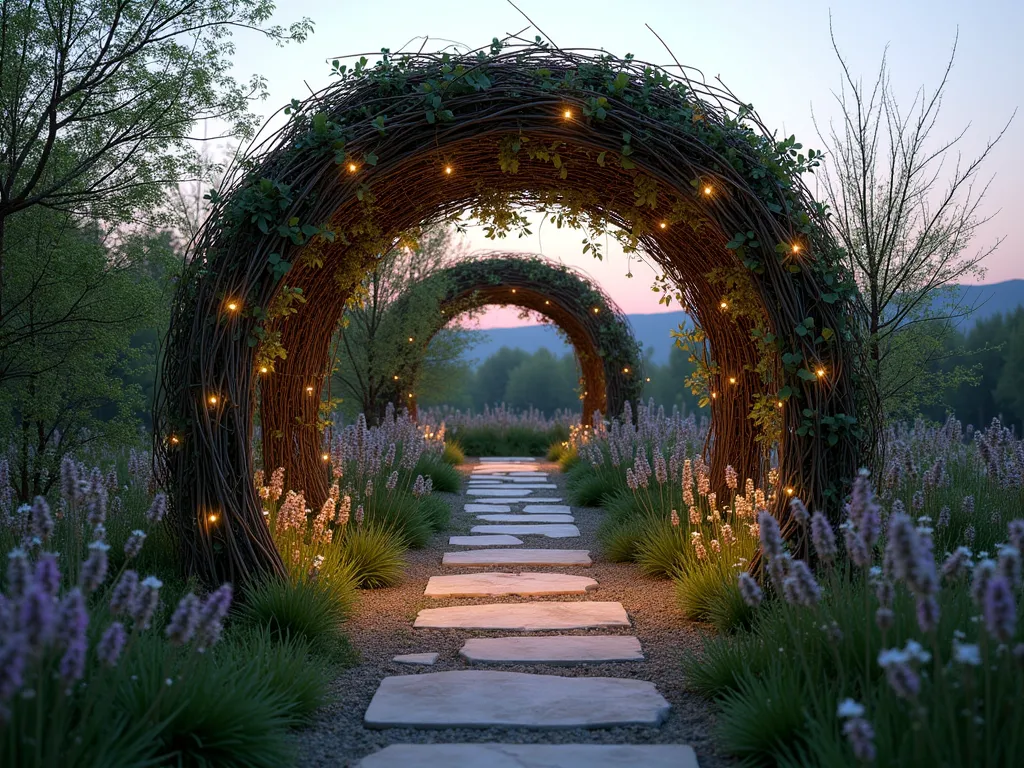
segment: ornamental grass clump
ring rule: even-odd
[[[684,664],[690,687],[718,700],[720,737],[730,751],[752,762],[774,762],[780,765],[1018,765],[1024,758],[1024,716],[1013,704],[1024,683],[1024,644],[1019,622],[1024,511],[1020,495],[1015,463],[1024,459],[1020,441],[994,425],[968,439],[954,420],[939,428],[918,425],[891,429],[889,438],[904,442],[891,453],[878,495],[865,471],[855,478],[839,531],[819,512],[794,509],[794,519],[810,542],[814,567],[792,555],[773,517],[764,511],[758,519],[764,581],[744,572],[735,583],[751,614],[749,627],[707,639],[702,653],[688,655]],[[991,542],[985,550],[962,543],[968,520],[961,517],[958,534],[942,533],[929,512],[949,507],[944,528],[952,527],[959,515],[973,514],[976,537]],[[977,501],[1000,499],[1002,526],[995,532],[992,512]],[[973,497],[973,509],[955,508],[950,499]]]

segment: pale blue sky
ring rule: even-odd
[[[959,27],[959,47],[936,137],[947,137],[970,123],[962,148],[966,155],[979,150],[1003,125],[1017,106],[1024,106],[1024,2],[1009,0],[931,0],[837,0],[831,4],[806,0],[692,2],[688,0],[563,0],[556,2],[517,0],[517,4],[561,47],[590,47],[664,64],[671,62],[661,45],[644,26],[648,22],[667,42],[682,63],[700,68],[709,79],[719,75],[739,97],[754,104],[767,125],[796,136],[807,146],[820,147],[811,119],[812,106],[820,120],[836,113],[831,91],[840,85],[840,67],[831,49],[828,31],[830,9],[839,45],[854,72],[872,80],[887,43],[893,84],[902,103],[909,103],[917,87],[937,83]],[[329,60],[338,56],[399,48],[415,36],[430,35],[428,48],[437,49],[452,40],[475,48],[527,24],[505,0],[446,3],[411,0],[313,2],[309,0],[279,0],[277,19],[281,24],[305,15],[316,21],[316,33],[303,45],[280,48],[239,34],[236,67],[240,77],[257,71],[268,79],[271,98],[257,109],[269,114],[288,101],[328,84]],[[997,215],[980,232],[976,248],[1005,236],[1006,240],[989,261],[985,283],[1024,277],[1024,109],[988,162],[987,173],[994,176],[984,213]],[[633,280],[623,280],[627,261],[615,252],[602,263],[580,253],[579,236],[544,228],[538,237],[499,244],[509,250],[534,251],[584,268],[629,312],[657,312],[656,299],[649,289],[651,270],[633,265]],[[484,325],[507,324],[513,313],[491,312]],[[474,248],[492,245],[481,237],[472,237]]]

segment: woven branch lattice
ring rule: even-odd
[[[479,254],[439,271],[426,280],[439,282],[441,312],[432,328],[421,329],[419,342],[424,350],[433,336],[458,315],[492,305],[514,306],[533,311],[547,319],[565,334],[573,348],[580,366],[582,388],[582,423],[589,424],[595,411],[612,417],[621,414],[624,404],[637,401],[643,390],[643,369],[639,346],[622,311],[589,277],[564,265],[537,257],[514,253],[490,252]],[[417,381],[422,357],[417,357],[401,370],[393,372],[403,384]],[[416,396],[397,387],[385,395],[385,401],[406,404],[415,413]],[[415,301],[416,291],[414,287],[406,296],[401,297],[389,311],[402,314],[408,301]]]
[[[422,223],[472,212],[499,231],[516,225],[510,205],[556,213],[559,225],[615,227],[674,281],[681,300],[703,330],[714,365],[709,387],[724,394],[711,402],[714,481],[720,483],[727,462],[743,476],[757,477],[766,466],[750,407],[759,397],[782,401],[778,456],[782,481],[810,503],[837,510],[842,480],[853,475],[863,440],[858,430],[877,409],[857,393],[871,390],[857,375],[856,355],[862,324],[820,209],[799,178],[815,164],[790,141],[777,141],[745,105],[726,90],[634,60],[529,45],[494,46],[488,52],[395,56],[342,71],[338,82],[294,107],[290,122],[235,170],[231,189],[215,199],[214,212],[198,238],[174,303],[156,417],[156,446],[189,569],[210,578],[244,579],[253,572],[282,567],[263,520],[251,479],[253,418],[260,399],[266,466],[286,465],[291,487],[306,487],[308,498],[322,473],[319,407],[331,339],[345,300],[373,260]],[[741,316],[721,307],[724,288],[715,275],[741,275],[758,305]],[[287,301],[299,289],[305,304]]]

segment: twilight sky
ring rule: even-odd
[[[716,0],[618,0],[517,0],[517,4],[561,47],[602,48],[617,55],[632,53],[639,59],[665,64],[671,61],[661,45],[644,26],[647,22],[662,36],[682,63],[701,69],[709,81],[718,75],[742,99],[753,104],[766,124],[784,135],[795,134],[805,147],[821,147],[811,120],[812,107],[820,123],[837,114],[832,91],[841,85],[841,72],[829,39],[829,12],[839,45],[854,75],[872,82],[887,43],[891,77],[900,105],[909,105],[918,87],[937,85],[959,28],[959,48],[934,138],[946,139],[968,126],[960,151],[972,158],[1024,102],[1024,55],[1019,43],[1024,30],[1024,4],[1016,0],[835,0],[831,4],[809,0]],[[330,59],[401,48],[413,37],[429,35],[428,50],[455,42],[476,48],[528,24],[506,0],[477,0],[471,3],[441,3],[418,0],[347,1],[279,0],[275,22],[284,24],[306,15],[316,22],[316,32],[304,45],[279,48],[241,32],[237,37],[236,71],[241,78],[257,72],[267,77],[271,98],[256,109],[268,115],[289,101],[328,84]],[[993,176],[982,214],[992,216],[971,247],[979,248],[1005,236],[1003,244],[987,262],[986,283],[1024,277],[1024,113],[1022,109],[982,170],[983,181]],[[470,246],[536,253],[579,267],[594,277],[627,313],[662,310],[650,289],[652,268],[634,262],[629,280],[627,260],[612,242],[603,263],[581,253],[580,235],[545,225],[530,238],[491,242],[478,233],[470,234]],[[520,325],[513,310],[491,309],[480,319],[480,328]]]

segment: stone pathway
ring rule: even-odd
[[[526,548],[514,535],[573,539],[581,536],[570,508],[558,497],[533,496],[536,490],[558,488],[536,460],[499,457],[482,460],[472,469],[466,494],[474,499],[460,512],[492,524],[471,526],[471,536],[451,536],[449,546],[503,545],[502,549],[479,548],[444,552],[440,568],[482,568],[500,566],[510,571],[442,573],[430,577],[423,594],[431,599],[462,598],[476,602],[419,610],[413,622],[414,632],[515,632],[510,636],[465,636],[459,655],[468,664],[584,666],[609,663],[645,664],[640,642],[634,635],[529,635],[535,632],[633,628],[622,603],[590,598],[589,591],[601,588],[596,579],[573,574],[519,570],[540,567],[592,565],[587,549]],[[525,729],[537,731],[643,727],[657,730],[670,715],[671,706],[654,683],[631,676],[580,676],[466,668],[443,671],[400,674],[384,677],[365,712],[364,725],[372,729]],[[541,768],[639,766],[697,768],[696,755],[689,746],[674,744],[509,744],[492,742],[475,744],[392,744],[361,761],[364,768],[412,766]],[[553,596],[553,600],[508,603],[478,601],[509,596]],[[426,653],[396,656],[393,661],[408,664],[433,664]]]

